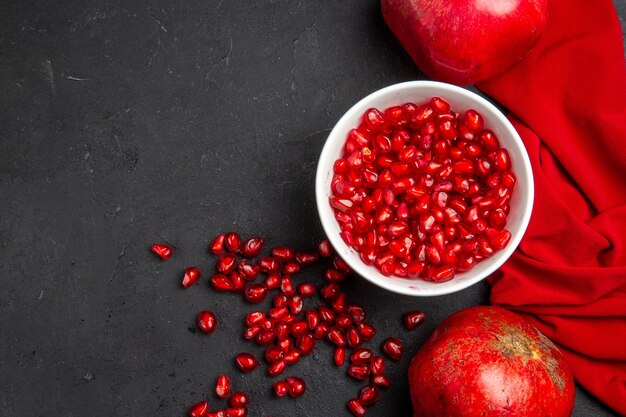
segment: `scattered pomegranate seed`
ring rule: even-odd
[[[363,417],[366,413],[367,410],[359,399],[352,399],[348,401],[347,406],[350,411],[357,417]]]
[[[424,313],[418,310],[419,311],[413,311],[405,313],[403,317],[403,321],[404,325],[408,330],[412,330],[420,326],[424,322],[426,317]]]
[[[359,400],[365,405],[372,405],[376,403],[379,399],[380,395],[380,390],[375,386],[366,386],[361,389],[359,396]]]
[[[370,373],[370,369],[368,364],[354,364],[354,363],[349,366],[347,371],[348,375],[357,380],[363,381],[367,379]]]
[[[285,360],[280,360],[271,364],[267,367],[267,372],[270,377],[274,377],[279,375],[283,373],[286,368],[287,364]]]
[[[324,240],[318,244],[318,251],[321,256],[326,258],[332,256],[333,250],[332,245],[331,245],[329,240],[326,239]]]
[[[226,275],[222,274],[214,274],[211,279],[211,284],[215,290],[220,291],[230,291],[234,289],[233,283]]]
[[[273,390],[277,397],[281,398],[288,394],[289,392],[289,385],[284,381],[278,381],[273,384]]]
[[[402,356],[404,347],[402,342],[398,338],[388,337],[383,343],[382,348],[383,352],[389,356],[392,359],[396,361],[400,360]]]
[[[221,255],[217,262],[216,267],[216,272],[223,274],[227,274],[235,270],[237,266],[237,258],[235,254],[230,253],[226,253]]]
[[[245,299],[250,303],[256,304],[262,302],[266,298],[267,294],[267,287],[263,284],[252,284],[245,287],[244,294]]]
[[[197,316],[197,326],[203,333],[210,334],[214,332],[217,326],[217,319],[214,313],[210,311],[201,311]]]
[[[243,372],[250,372],[254,370],[258,365],[258,361],[252,354],[248,353],[241,353],[235,356],[235,362],[238,368]]]
[[[250,403],[250,399],[248,395],[243,392],[239,391],[237,391],[230,396],[229,402],[232,407],[245,407],[249,405]]]
[[[207,401],[201,401],[191,406],[188,413],[190,417],[205,417],[209,411],[209,405]]]
[[[215,255],[220,255],[224,253],[225,249],[225,235],[223,234],[219,234],[213,241],[209,246],[209,250]]]
[[[220,398],[228,398],[230,395],[231,387],[231,383],[230,378],[226,375],[220,375],[218,377],[215,391],[217,396]]]
[[[239,253],[240,251],[241,238],[240,237],[236,232],[233,232],[226,234],[224,243],[227,250],[233,253]]]
[[[189,267],[185,269],[184,274],[182,281],[182,287],[187,288],[194,284],[201,276],[201,271],[196,267]]]
[[[247,409],[243,407],[230,407],[232,408],[227,408],[225,411],[227,416],[230,417],[246,417],[247,415]]]
[[[164,260],[167,260],[172,256],[173,252],[172,248],[170,246],[163,244],[153,244],[151,247],[151,251],[157,255],[159,257]]]
[[[383,358],[379,356],[375,356],[377,357],[374,357],[370,365],[370,369],[372,374],[375,375],[382,375],[385,369],[385,362]]]
[[[287,262],[292,260],[295,258],[296,254],[294,249],[290,247],[284,246],[277,246],[272,249],[271,254],[273,258],[283,262]]]
[[[306,298],[311,297],[315,295],[316,289],[314,285],[310,283],[306,282],[305,282],[298,284],[298,290],[297,288],[298,293],[301,296]]]
[[[314,252],[301,252],[296,254],[295,258],[298,263],[303,267],[310,265],[318,261],[319,258],[318,253]]]
[[[246,240],[242,243],[240,248],[241,252],[244,257],[249,259],[254,258],[260,254],[264,246],[264,242],[262,238],[258,237],[254,237]]]
[[[344,364],[345,360],[346,351],[345,347],[336,347],[334,353],[334,364],[337,366],[341,366]]]
[[[289,377],[285,379],[289,389],[289,393],[294,399],[304,394],[306,387],[306,383],[301,378],[295,377]]]
[[[370,383],[374,385],[379,387],[386,388],[390,386],[391,385],[389,380],[387,376],[380,374],[382,375],[373,375],[370,379]]]

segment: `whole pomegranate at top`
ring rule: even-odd
[[[573,409],[575,393],[573,377],[560,352],[553,343],[519,315],[497,307],[480,306],[462,310],[447,318],[435,331],[412,360],[409,370],[410,393],[414,408],[414,417],[569,417]]]
[[[419,68],[431,78],[459,85],[473,84],[487,79],[501,72],[524,56],[536,44],[544,30],[547,19],[547,0],[381,0],[382,11],[385,21]]]

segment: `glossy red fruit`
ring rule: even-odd
[[[423,417],[451,415],[462,417],[494,415],[495,410],[505,410],[506,414],[513,416],[537,416],[570,417],[574,406],[574,380],[562,354],[554,344],[527,321],[514,313],[497,307],[479,306],[459,311],[443,321],[413,359],[409,369],[410,391],[415,417]],[[441,400],[442,396],[457,399],[454,403]]]
[[[217,326],[217,319],[214,313],[210,311],[204,311],[198,313],[196,322],[198,327],[203,333],[210,334],[214,332]]]
[[[370,368],[368,364],[354,364],[354,363],[349,366],[347,371],[348,375],[357,380],[363,381],[367,379],[370,373]]]
[[[263,284],[252,284],[245,287],[244,294],[245,299],[250,303],[256,304],[262,302],[266,298],[267,294],[267,287]]]
[[[330,268],[325,271],[324,276],[327,281],[332,282],[340,282],[345,280],[345,275],[337,270],[333,268]]]
[[[164,260],[167,260],[172,256],[173,252],[172,248],[168,245],[162,244],[153,244],[151,247],[151,251],[155,254],[160,258]]]
[[[336,347],[334,353],[333,360],[335,365],[337,366],[341,366],[343,365],[345,361],[346,351],[345,347]]]
[[[365,322],[364,322],[357,324],[357,329],[365,342],[370,340],[375,336],[376,332],[375,328],[370,324]]]
[[[404,346],[402,342],[397,338],[389,337],[383,342],[382,347],[383,352],[389,356],[392,359],[396,361],[400,360],[402,356],[404,350]]]
[[[365,348],[356,349],[351,355],[350,358],[351,363],[360,364],[369,364],[373,357],[373,353],[371,349]]]
[[[277,260],[272,257],[265,256],[259,259],[258,264],[260,271],[269,274],[275,274],[280,272],[281,264]]]
[[[207,416],[208,413],[210,408],[208,402],[206,401],[202,401],[195,404],[190,407],[188,413],[189,417],[203,417]]]
[[[306,298],[314,296],[316,292],[316,287],[312,284],[307,282],[303,282],[298,285],[297,291],[300,296]]]
[[[412,330],[422,325],[426,318],[426,316],[424,312],[420,310],[415,311],[406,312],[403,316],[403,323],[406,329]]]
[[[240,251],[241,238],[240,237],[236,232],[231,232],[227,234],[226,233],[224,243],[227,250],[233,253],[239,253]]]
[[[296,254],[295,258],[298,263],[303,267],[310,265],[318,261],[319,257],[318,253],[314,252],[301,252]]]
[[[370,383],[378,387],[384,388],[388,388],[391,384],[387,376],[382,374],[378,374],[380,375],[373,375],[370,379]]]
[[[370,366],[371,373],[374,375],[382,375],[385,369],[385,362],[383,358],[379,356],[375,356],[372,360]]]
[[[217,382],[215,390],[216,394],[219,398],[227,398],[230,396],[231,388],[231,383],[230,378],[226,375],[221,375],[217,377]]]
[[[229,417],[246,417],[247,415],[247,409],[244,407],[230,407],[225,410],[226,416]]]
[[[292,261],[295,257],[296,253],[294,249],[290,247],[284,246],[277,246],[272,249],[271,253],[272,257],[280,261],[285,262]]]
[[[201,271],[196,267],[189,267],[185,269],[184,274],[182,281],[182,287],[187,288],[194,284],[201,276]]]
[[[224,253],[225,249],[225,235],[223,234],[219,234],[212,242],[209,246],[209,250],[215,255],[220,255]]]
[[[241,391],[237,391],[232,394],[229,400],[229,404],[233,407],[246,407],[250,404],[250,400],[249,396],[245,393]]]
[[[366,413],[366,409],[362,402],[358,399],[352,399],[347,402],[347,406],[348,408],[352,413],[355,417],[363,417]]]
[[[243,372],[250,372],[254,370],[258,365],[258,360],[252,354],[248,353],[241,353],[235,356],[235,362],[238,368]]]
[[[359,396],[359,400],[365,405],[372,405],[376,403],[379,399],[380,395],[380,390],[375,386],[366,386],[361,389]]]
[[[524,0],[507,3],[499,2],[478,2],[455,0],[444,5],[426,0],[418,0],[408,5],[398,0],[382,0],[382,10],[385,21],[420,69],[435,80],[461,85],[474,84],[492,77],[501,72],[524,56],[537,43],[547,23],[548,1]]]
[[[232,253],[226,253],[221,255],[218,260],[216,264],[216,272],[223,274],[227,274],[235,270],[237,266],[237,256]]]
[[[230,279],[226,275],[222,274],[214,274],[211,279],[211,284],[215,290],[220,291],[230,291],[234,289],[233,284]]]
[[[289,394],[294,398],[300,397],[306,390],[306,383],[301,378],[297,377],[289,377],[285,379],[289,387]]]
[[[333,250],[332,245],[331,245],[329,240],[325,239],[318,244],[318,250],[319,254],[323,257],[328,257],[332,256]]]
[[[289,393],[289,385],[284,381],[278,381],[273,384],[273,388],[274,392],[277,397],[281,398],[283,397]]]
[[[327,336],[328,340],[332,343],[339,347],[347,346],[346,345],[347,343],[345,334],[341,329],[337,328],[331,328]]]
[[[243,256],[249,259],[254,258],[260,254],[264,246],[264,240],[259,237],[255,237],[245,240],[240,246],[240,250]]]
[[[270,377],[274,377],[279,375],[283,373],[286,368],[287,364],[285,360],[280,360],[271,364],[267,367],[267,372]]]

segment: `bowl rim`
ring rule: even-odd
[[[438,290],[436,286],[418,291],[412,291],[409,287],[395,285],[391,279],[387,282],[376,277],[371,276],[364,263],[359,259],[356,265],[352,257],[344,259],[348,264],[358,275],[377,286],[395,293],[418,297],[444,295],[460,291],[482,281],[493,273],[507,261],[516,249],[525,233],[530,220],[534,199],[534,184],[532,168],[527,151],[520,136],[511,123],[499,109],[486,99],[471,91],[455,85],[435,81],[419,80],[394,84],[375,91],[364,97],[348,109],[336,123],[328,135],[318,161],[315,184],[315,188],[317,211],[325,233],[327,237],[335,248],[345,248],[350,249],[338,234],[328,233],[331,229],[331,223],[335,220],[334,216],[327,216],[323,211],[323,205],[329,205],[324,189],[324,181],[328,171],[328,164],[321,163],[332,158],[331,154],[333,146],[329,140],[338,133],[340,127],[367,103],[380,97],[401,90],[427,87],[440,89],[445,100],[445,93],[457,94],[478,102],[489,109],[511,136],[521,150],[521,161],[524,169],[517,171],[525,173],[528,197],[518,206],[523,210],[520,227],[507,246],[497,253],[498,259],[481,273],[452,285],[445,286]]]

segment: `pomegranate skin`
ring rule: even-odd
[[[460,85],[469,85],[495,76],[523,57],[537,43],[545,28],[547,20],[547,0],[381,0],[382,13],[386,22],[402,45],[420,69],[432,79]]]
[[[506,416],[525,417],[569,417],[573,411],[575,393],[573,376],[561,353],[553,343],[519,315],[497,307],[478,306],[459,311],[446,319],[435,331],[412,360],[408,375],[415,417],[502,417]]]

